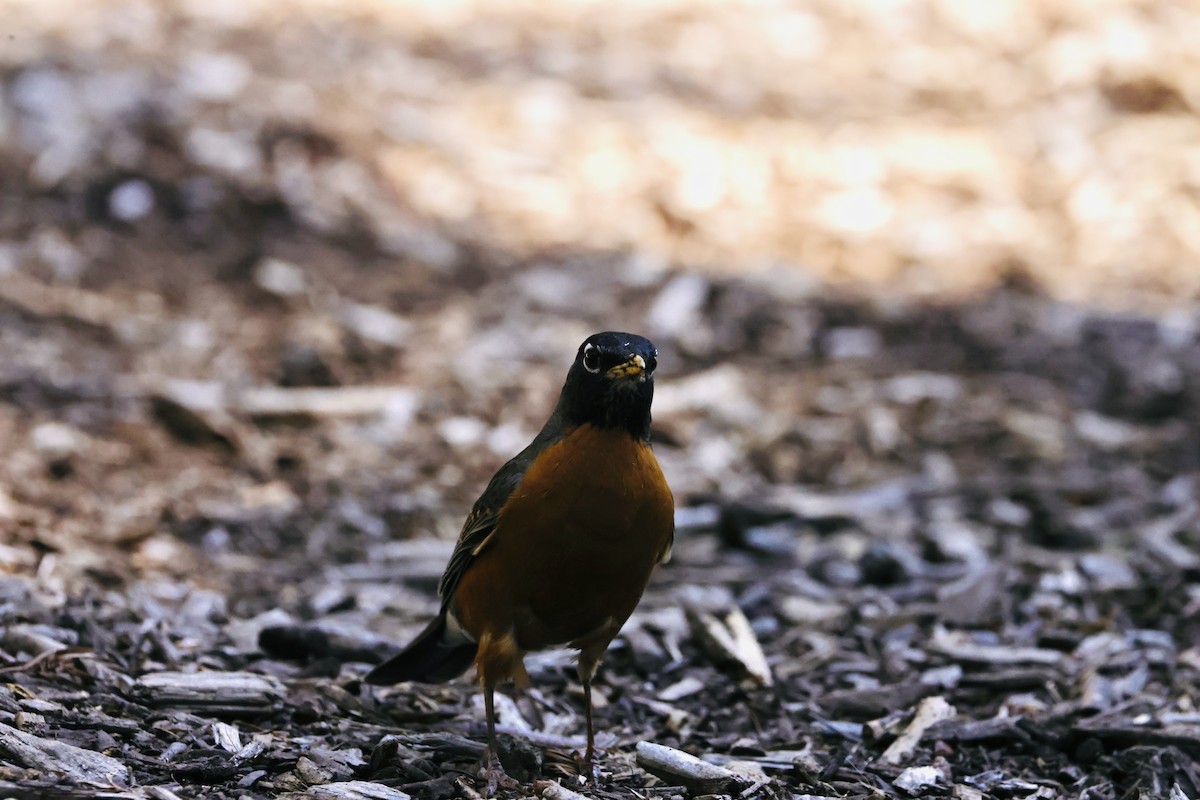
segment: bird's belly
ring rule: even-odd
[[[544,539],[549,568],[515,589],[514,627],[518,643],[530,650],[572,642],[609,627],[613,635],[632,612],[642,595],[661,553],[661,542],[651,535],[637,537],[638,533],[649,534],[654,526],[637,519],[611,519],[612,525],[601,515],[585,524],[566,525]]]
[[[465,625],[469,629],[491,627],[512,632],[520,649],[529,650],[575,642],[595,635],[611,637],[633,611],[654,568],[668,548],[673,530],[673,500],[650,447],[620,431],[607,431],[583,426],[552,447],[532,466],[500,514],[493,543],[464,576],[457,597],[459,607],[472,606]]]

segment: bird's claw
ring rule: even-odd
[[[485,792],[484,796],[490,798],[495,796],[497,789],[502,788],[509,791],[516,790],[520,786],[519,782],[507,774],[498,759],[489,759],[484,768],[486,779]]]
[[[585,784],[589,783],[593,786],[598,786],[601,778],[601,771],[593,753],[589,752],[581,757],[576,755],[579,779],[581,783]]]

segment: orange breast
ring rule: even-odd
[[[673,530],[673,498],[649,445],[621,432],[584,425],[547,449],[533,464],[501,512],[492,540],[465,572],[454,598],[454,612],[465,629],[478,639],[487,631],[499,636],[511,632],[522,651],[567,644],[610,624],[614,633],[636,607],[653,569],[668,548]]]

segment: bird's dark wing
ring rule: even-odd
[[[553,417],[550,422],[532,443],[498,470],[468,515],[452,555],[439,583],[438,592],[444,609],[450,602],[461,579],[472,562],[489,544],[502,508],[521,482],[527,469],[537,456],[551,444],[561,438],[561,430]]]

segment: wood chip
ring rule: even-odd
[[[919,681],[910,681],[903,683],[860,689],[848,689],[829,692],[817,699],[818,705],[833,717],[857,720],[866,720],[882,716],[895,711],[909,708],[924,697],[935,694],[939,687]]]
[[[1061,652],[1044,648],[1024,647],[1003,644],[991,645],[978,644],[961,635],[941,632],[934,636],[930,644],[930,649],[957,661],[972,663],[1005,666],[1028,664],[1037,664],[1058,667],[1064,667],[1069,659]]]
[[[589,800],[586,795],[581,794],[565,787],[559,783],[554,781],[538,781],[534,783],[534,790],[540,795],[547,800]]]
[[[1200,754],[1200,726],[1183,724],[1169,724],[1165,725],[1139,724],[1127,718],[1094,717],[1081,720],[1073,726],[1075,733],[1089,735],[1101,740],[1124,746],[1142,745],[1153,746],[1173,746],[1192,754]]]
[[[129,769],[119,761],[101,753],[67,744],[63,742],[32,735],[0,723],[0,757],[26,768],[41,772],[62,775],[72,782],[97,786],[126,785],[130,778]]]
[[[213,722],[212,728],[214,743],[220,748],[230,753],[238,753],[242,748],[240,733],[237,727],[223,722]]]
[[[989,719],[979,720],[948,719],[940,721],[930,727],[926,732],[931,737],[949,742],[971,743],[1017,741],[1028,741],[1031,737],[1020,727],[1021,717],[994,717]]]
[[[657,695],[660,700],[671,703],[693,695],[704,690],[705,684],[697,677],[689,675],[661,690]]]
[[[899,764],[911,755],[920,741],[925,731],[935,723],[952,718],[957,714],[956,709],[940,696],[926,698],[919,704],[913,719],[908,726],[884,753],[881,759],[890,764]]]
[[[147,786],[144,790],[147,795],[154,800],[183,800],[177,794],[162,786]]]
[[[283,700],[285,693],[282,683],[277,678],[245,672],[231,672],[209,671],[190,673],[163,671],[142,676],[135,685],[135,691],[145,697],[153,706],[228,714],[268,712]]]
[[[893,781],[894,786],[912,796],[923,796],[926,789],[937,785],[941,777],[940,773],[934,766],[920,766],[907,768]]]
[[[750,783],[745,777],[725,768],[706,762],[685,752],[652,742],[643,741],[638,743],[636,750],[636,760],[639,767],[672,785],[683,785],[696,794],[711,794],[727,792],[735,788],[743,788]]]
[[[41,626],[25,625],[13,625],[7,627],[0,638],[0,643],[9,653],[17,653],[22,652],[32,657],[55,652],[67,649],[69,645],[47,634]]]
[[[761,646],[750,625],[749,621],[739,609],[733,608],[720,619],[708,612],[689,609],[688,620],[697,639],[706,652],[719,664],[733,666],[741,677],[748,677],[763,686],[771,686],[773,682],[772,674]]]
[[[367,781],[344,781],[309,787],[306,792],[294,792],[284,796],[291,798],[317,798],[321,800],[409,800],[411,796],[400,790],[378,783]]]

